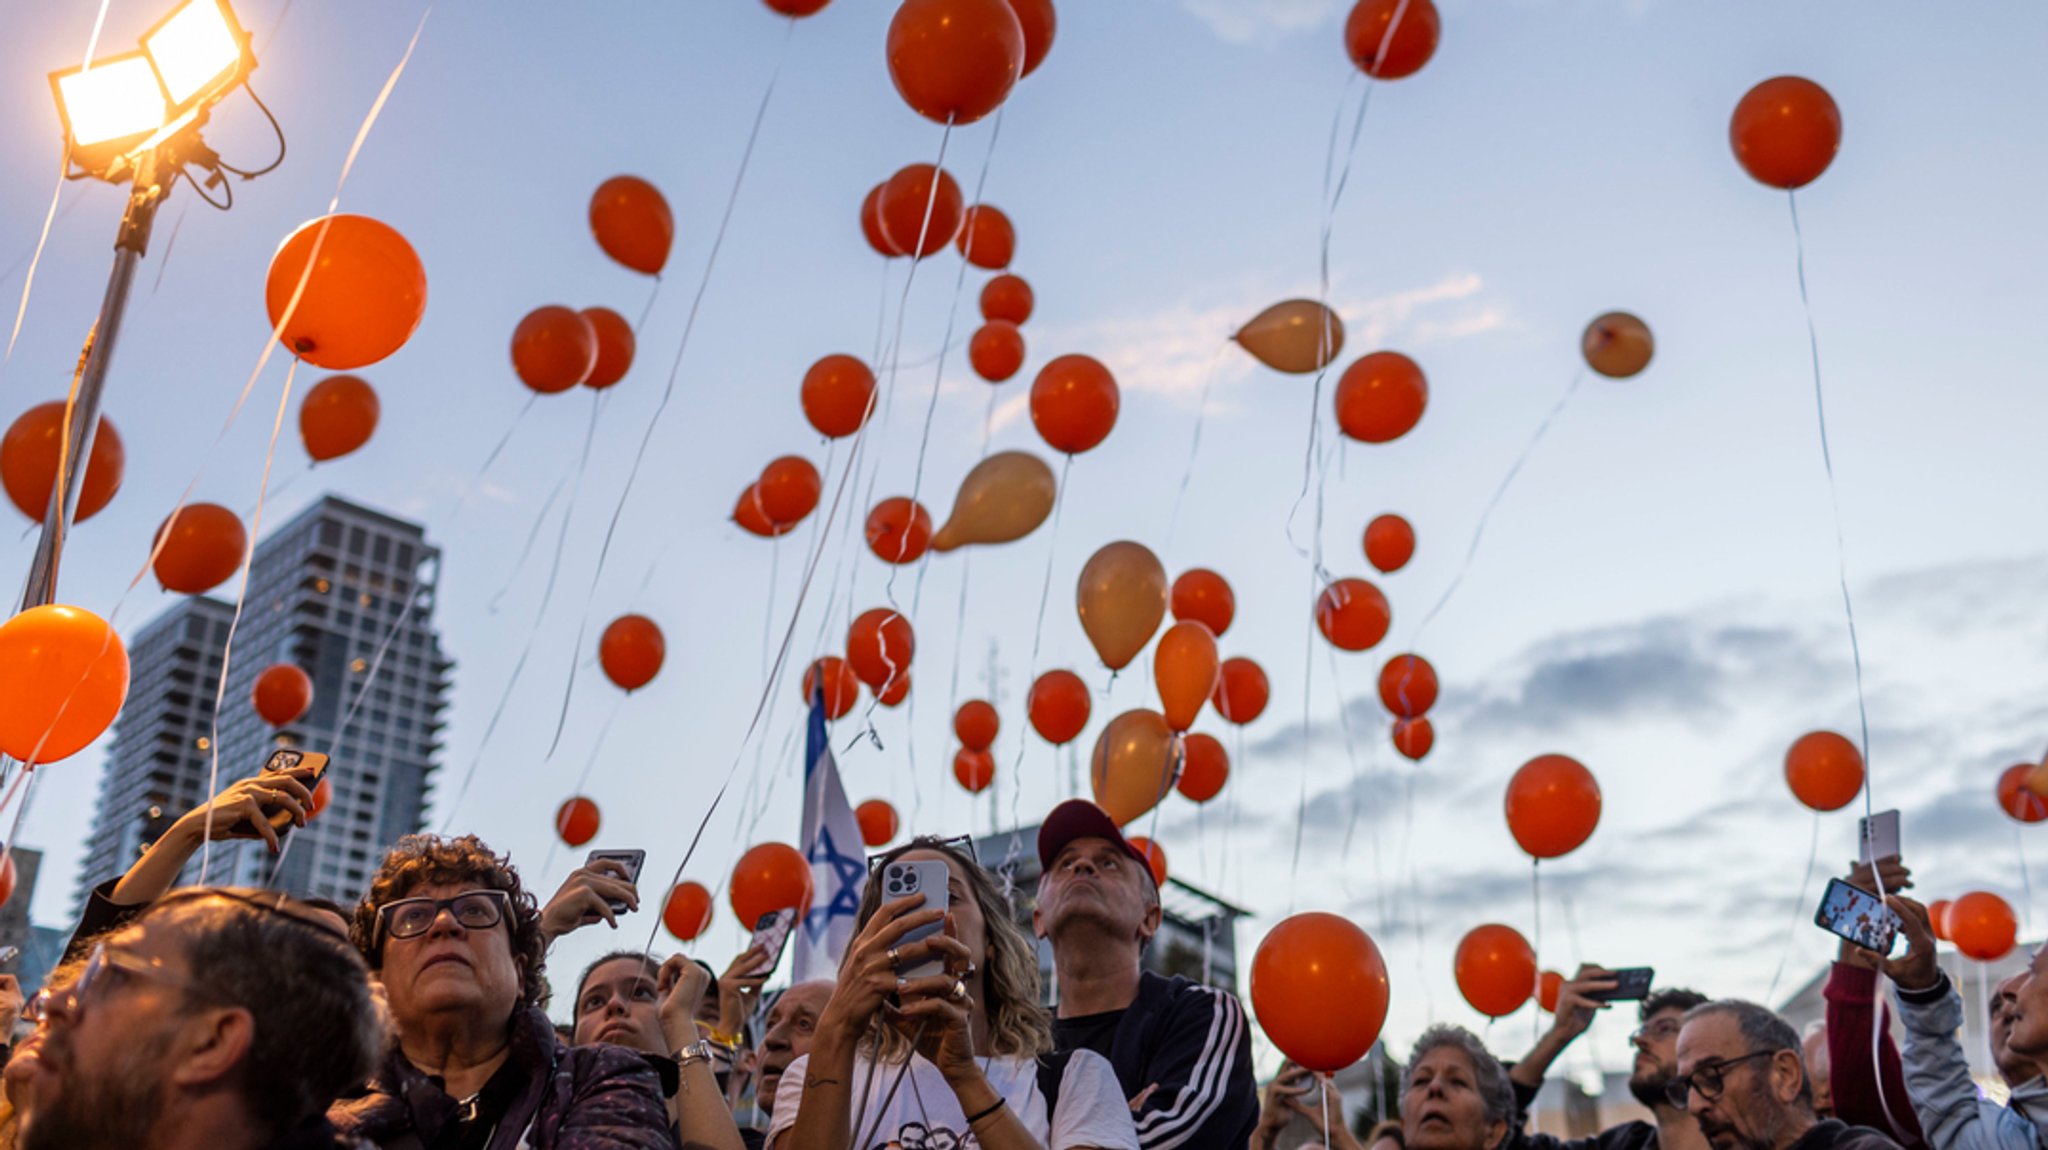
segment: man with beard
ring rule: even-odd
[[[1737,1000],[1722,1000],[1695,1007],[1686,1014],[1677,1040],[1678,1076],[1666,1085],[1671,1105],[1684,1105],[1714,1150],[1899,1150],[1895,1142],[1876,1131],[1815,1115],[1798,1033],[1777,1015],[1759,1005]]]
[[[309,1150],[336,1146],[338,1136],[323,1115],[338,1094],[366,1080],[387,1040],[361,955],[319,913],[269,891],[192,887],[164,896],[140,917],[92,946],[77,977],[61,990],[37,997],[43,1031],[28,1085],[32,1100],[20,1145],[23,1150]]]
[[[1057,805],[1039,829],[1038,850],[1042,869],[1032,921],[1037,935],[1051,942],[1058,990],[1054,1028],[1055,1051],[1091,1050],[1109,1059],[1129,1103],[1142,1150],[1243,1150],[1257,1125],[1260,1104],[1252,1072],[1249,1030],[1241,1003],[1226,991],[1141,970],[1141,954],[1161,923],[1159,894],[1146,859],[1122,835],[1108,814],[1091,802],[1076,799]]]
[[[817,1023],[836,985],[832,979],[819,979],[793,985],[778,995],[766,1014],[760,1057],[755,1103],[764,1119],[771,1116],[782,1075],[794,1060],[809,1053],[814,1042]]]
[[[1706,1141],[1692,1117],[1666,1097],[1665,1088],[1675,1074],[1677,1037],[1685,1012],[1707,1001],[1705,996],[1690,990],[1674,988],[1654,992],[1639,1004],[1639,1027],[1629,1038],[1636,1052],[1629,1092],[1653,1113],[1653,1121],[1634,1120],[1616,1125],[1590,1138],[1567,1140],[1544,1134],[1526,1132],[1523,1117],[1534,1102],[1546,1072],[1563,1050],[1589,1027],[1596,1011],[1610,1006],[1590,995],[1614,987],[1610,971],[1588,964],[1560,988],[1552,1026],[1524,1058],[1508,1071],[1519,1110],[1508,1150],[1707,1150]]]

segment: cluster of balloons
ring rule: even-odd
[[[899,93],[912,110],[926,118],[950,126],[972,123],[994,112],[1004,102],[1018,81],[1041,64],[1049,51],[1057,26],[1052,0],[904,0],[891,20],[886,43],[888,71]]]
[[[1000,728],[1000,718],[994,706],[985,700],[974,699],[963,703],[956,709],[953,722],[954,732],[961,745],[956,751],[953,762],[954,777],[961,787],[972,794],[979,794],[993,784],[995,767],[992,748]]]
[[[755,482],[742,491],[733,514],[733,520],[752,535],[771,538],[785,534],[792,530],[817,507],[822,491],[822,478],[816,467],[800,455],[785,455],[770,461]]]
[[[915,650],[915,635],[909,619],[891,607],[876,607],[862,613],[850,624],[846,646],[846,661],[858,680],[868,686],[878,702],[885,706],[896,707],[907,697],[911,682],[910,667]]]
[[[1395,718],[1392,729],[1392,741],[1398,752],[1412,761],[1421,761],[1434,745],[1434,728],[1426,714],[1438,698],[1439,684],[1433,666],[1422,656],[1410,654],[1392,656],[1383,667],[1378,680],[1378,690],[1382,703]]]

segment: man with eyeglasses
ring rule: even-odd
[[[1670,1103],[1689,1111],[1714,1150],[1898,1150],[1896,1142],[1876,1131],[1815,1115],[1798,1033],[1771,1010],[1739,1000],[1720,1000],[1696,1007],[1687,1013],[1677,1041],[1679,1075],[1666,1086]]]
[[[1647,996],[1638,1008],[1639,1026],[1629,1037],[1636,1054],[1629,1083],[1630,1094],[1652,1111],[1652,1121],[1626,1121],[1589,1138],[1569,1140],[1526,1130],[1526,1115],[1533,1104],[1549,1068],[1570,1044],[1588,1029],[1597,1012],[1612,1005],[1592,996],[1615,987],[1611,972],[1597,965],[1585,965],[1560,988],[1552,1025],[1525,1057],[1508,1069],[1519,1111],[1514,1124],[1514,1134],[1505,1150],[1707,1150],[1707,1142],[1692,1117],[1666,1097],[1666,1087],[1676,1072],[1676,1040],[1686,1011],[1708,1000],[1697,992],[1672,987]]]
[[[31,1004],[42,1028],[34,1054],[21,1150],[142,1150],[201,1146],[211,1150],[308,1150],[335,1146],[336,1133],[322,1115],[334,1099],[366,1078],[387,1039],[363,962],[326,917],[274,892],[190,887],[161,898],[136,920],[93,945],[78,977]]]
[[[1127,1097],[1142,1150],[1243,1150],[1257,1125],[1260,1106],[1252,1071],[1249,1031],[1242,1005],[1228,991],[1141,970],[1141,954],[1159,927],[1162,912],[1152,871],[1143,855],[1124,838],[1108,814],[1091,802],[1075,799],[1057,805],[1039,829],[1038,851],[1042,869],[1033,916],[1034,931],[1052,944],[1058,994],[1053,1036],[1057,1051],[1090,1050],[1108,1058]]]

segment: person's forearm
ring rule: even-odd
[[[1550,1067],[1577,1034],[1565,1034],[1553,1027],[1544,1034],[1522,1059],[1515,1064],[1509,1074],[1511,1081],[1533,1088],[1540,1087]]]
[[[778,1142],[776,1150],[844,1150],[852,1143],[851,1084],[858,1036],[836,1027],[821,1028],[810,1052],[796,1117],[786,1136]]]
[[[994,1106],[996,1110],[979,1121],[970,1123],[970,1129],[984,1150],[1046,1150],[1007,1104],[1000,1105],[1004,1100],[975,1065],[972,1075],[963,1075],[957,1080],[949,1080],[964,1115],[971,1120]]]
[[[683,1150],[744,1150],[744,1144],[730,1109],[718,1085],[716,1074],[708,1060],[692,1057],[680,1068],[680,1086],[669,1102],[670,1114],[678,1129]]]
[[[127,871],[109,894],[109,901],[121,906],[132,906],[152,903],[172,888],[180,871],[204,839],[204,824],[193,817],[203,820],[204,810],[189,814],[175,822]]]

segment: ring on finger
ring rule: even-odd
[[[966,1001],[968,997],[968,992],[963,979],[956,978],[951,989],[950,996],[954,1001]]]
[[[892,968],[900,968],[900,955],[899,948],[895,947],[890,947],[887,952],[887,957]]]

